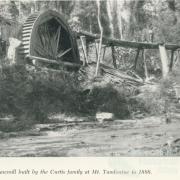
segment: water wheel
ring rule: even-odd
[[[42,12],[38,12],[33,14],[28,17],[22,28],[21,34],[21,38],[22,42],[21,46],[19,49],[19,53],[23,58],[30,57],[39,57],[41,61],[42,59],[47,60],[47,59],[53,62],[66,62],[71,63],[80,64],[79,52],[78,49],[76,40],[74,36],[67,23],[61,15],[55,11],[49,10],[48,11]]]

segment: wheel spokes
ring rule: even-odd
[[[69,52],[72,48],[70,48],[66,50],[62,53],[59,53],[57,56],[57,58],[60,58]]]

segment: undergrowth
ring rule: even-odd
[[[165,85],[162,82],[162,86],[154,91],[148,90],[133,98],[134,94],[128,95],[123,87],[117,88],[110,84],[106,84],[105,86],[94,86],[88,93],[84,93],[80,88],[77,73],[72,73],[63,71],[59,72],[50,72],[46,70],[28,69],[25,66],[16,65],[12,66],[2,66],[0,74],[0,117],[4,117],[7,115],[12,115],[16,119],[12,122],[8,122],[0,121],[0,131],[18,131],[29,128],[36,123],[44,123],[49,122],[48,116],[49,114],[64,113],[70,115],[84,115],[82,116],[95,115],[97,111],[113,113],[117,118],[122,119],[130,118],[133,112],[140,111],[149,114],[155,114],[162,113],[164,107],[165,97],[167,97]],[[162,89],[165,91],[163,96]]]

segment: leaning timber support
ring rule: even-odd
[[[105,56],[106,50],[106,46],[104,46],[103,50],[102,61],[103,61]]]
[[[80,36],[80,38],[82,46],[84,57],[83,66],[87,65],[88,63],[87,49],[86,42],[86,36]]]
[[[174,50],[171,50],[171,60],[169,66],[169,70],[171,73],[172,69],[174,60]]]
[[[116,68],[117,70],[117,66],[115,54],[115,50],[114,46],[111,46],[112,54],[113,65],[115,69]]]
[[[162,74],[163,78],[166,78],[168,74],[169,70],[168,63],[168,59],[166,49],[164,45],[159,45],[160,59],[161,59],[162,67]]]
[[[139,55],[140,53],[140,49],[138,47],[135,59],[134,68],[135,69],[136,69]]]

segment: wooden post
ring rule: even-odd
[[[147,68],[146,59],[146,52],[145,48],[142,52],[143,60],[144,65],[145,79],[147,79],[149,77]]]
[[[89,48],[89,43],[90,42],[86,41],[86,47],[87,57],[89,57],[89,52],[90,46]],[[88,59],[88,61],[89,61],[89,60]]]
[[[103,62],[104,58],[106,50],[106,46],[104,46],[103,52],[102,60]]]
[[[169,70],[168,63],[168,59],[166,49],[164,45],[159,45],[160,59],[161,59],[162,67],[162,74],[163,78],[166,78],[168,74]]]
[[[171,72],[172,70],[174,58],[174,50],[171,50],[171,59],[169,67],[169,71]]]
[[[177,49],[177,64],[180,60],[179,49],[178,51]]]
[[[140,49],[137,49],[137,51],[135,59],[134,69],[136,70],[138,59],[140,51]]]
[[[116,68],[117,70],[117,66],[115,54],[115,50],[114,46],[111,46],[112,54],[113,65],[115,69]]]
[[[87,49],[86,44],[86,37],[84,36],[80,36],[80,38],[82,46],[84,57],[85,60],[83,62],[83,66],[87,65],[88,63]]]

